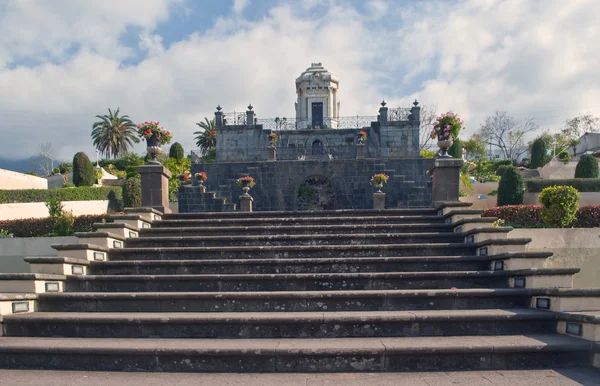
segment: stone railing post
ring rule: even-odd
[[[379,112],[379,120],[380,124],[386,124],[388,121],[388,109],[386,106],[386,102],[382,100],[381,105],[383,107],[380,107]]]
[[[276,147],[272,145],[269,145],[268,148],[268,161],[276,161]]]
[[[419,122],[420,120],[420,109],[422,109],[418,106],[419,102],[415,99],[415,100],[413,103],[413,107],[411,108],[411,112],[409,118],[410,121],[414,121]]]
[[[163,213],[171,213],[169,206],[169,179],[172,175],[170,171],[160,163],[147,163],[144,165],[138,166],[137,169],[141,176],[142,207],[151,207]]]
[[[444,201],[449,202],[447,201],[459,202],[460,169],[464,163],[461,159],[443,158],[439,158],[435,160],[432,172],[432,203],[435,207],[437,202]]]
[[[246,125],[249,126],[253,126],[255,123],[255,114],[253,110],[252,112],[253,107],[250,103],[248,106],[248,109],[246,113]]]
[[[216,109],[218,110],[215,113],[215,117],[216,127],[220,127],[224,126],[223,114],[222,109],[220,105],[218,105]]]
[[[240,211],[243,212],[252,212],[253,210],[253,198],[249,195],[241,195],[240,197],[239,195],[240,203]]]

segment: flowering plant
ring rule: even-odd
[[[358,133],[358,135],[363,141],[367,139],[367,135],[368,136],[366,131],[362,130],[361,129]]]
[[[142,140],[146,139],[150,139],[154,134],[157,140],[160,145],[164,145],[170,143],[172,136],[171,132],[165,129],[161,126],[159,122],[145,121],[145,122],[138,124],[137,127],[138,134]]]
[[[189,171],[184,171],[184,172],[178,175],[177,178],[184,184],[191,184],[190,178],[191,180],[191,175]]]
[[[446,138],[451,135],[453,139],[457,138],[460,131],[464,122],[460,118],[458,115],[451,111],[443,114],[436,118],[436,123],[430,133],[431,138],[441,137]]]
[[[194,175],[196,179],[196,180],[201,181],[205,181],[209,178],[208,177],[206,172],[199,172]]]
[[[269,138],[272,144],[274,145],[278,142],[279,136],[279,134],[275,132],[273,132],[269,134]]]
[[[373,175],[370,181],[371,181],[372,184],[384,184],[388,182],[389,178],[389,176],[383,173],[380,173]]]
[[[239,186],[243,186],[247,183],[250,188],[254,187],[255,183],[254,178],[248,175],[247,176],[241,177],[236,181],[236,184]]]

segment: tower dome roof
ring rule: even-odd
[[[297,85],[304,82],[321,81],[329,81],[334,83],[339,84],[339,80],[335,75],[324,68],[321,62],[316,63],[312,63],[310,67],[303,72],[296,80]]]

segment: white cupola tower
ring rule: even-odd
[[[340,104],[338,96],[339,81],[335,75],[325,69],[321,63],[312,63],[310,67],[299,76],[296,81],[297,102],[295,104],[297,123],[297,128],[336,128],[338,123]]]

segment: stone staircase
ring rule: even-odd
[[[570,290],[574,269],[543,269],[543,263],[552,254],[525,252],[528,239],[506,238],[510,228],[492,226],[493,219],[479,217],[480,212],[456,203],[427,209],[355,210],[328,212],[241,212],[163,215],[152,210],[133,210],[127,215],[113,216],[114,223],[98,224],[98,232],[79,234],[81,244],[57,245],[59,257],[29,259],[33,274],[0,274],[0,320],[4,336],[0,338],[0,367],[93,370],[235,372],[428,371],[569,367],[591,365],[596,350],[597,318],[587,311],[600,309],[600,290]]]

